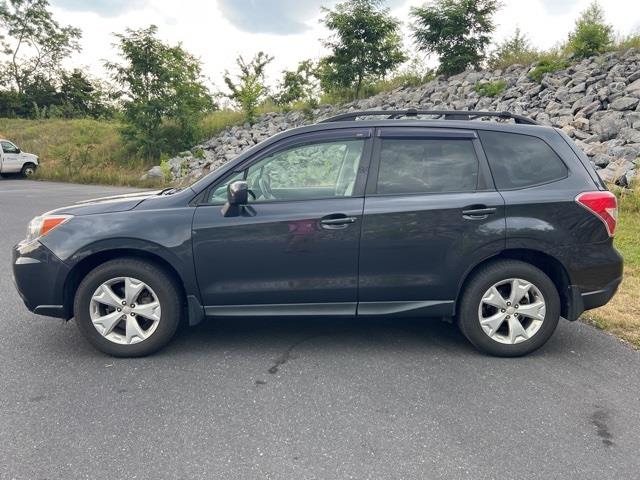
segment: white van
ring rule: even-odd
[[[7,140],[0,139],[0,174],[20,173],[27,178],[35,173],[39,163],[36,155],[29,153],[23,152],[13,143]]]

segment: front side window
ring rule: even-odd
[[[498,189],[512,189],[523,188],[558,180],[566,177],[568,172],[566,166],[559,157],[546,142],[539,138],[527,135],[493,131],[481,131],[479,133],[496,185]]]
[[[383,139],[380,154],[380,163],[376,193],[385,194],[433,193],[456,192],[470,192],[476,190],[479,166],[472,141],[460,139]]]
[[[6,153],[16,153],[18,152],[18,148],[14,145],[12,143],[5,141],[0,142],[3,152]]]
[[[348,197],[353,194],[359,163],[363,152],[364,140],[343,140],[340,141],[302,145],[275,153],[262,159],[245,170],[234,174],[212,189],[209,198],[209,203],[224,203],[227,198],[227,185],[238,180],[246,180],[255,198],[250,195],[250,203],[269,201],[298,200],[339,197]]]

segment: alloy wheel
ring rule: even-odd
[[[139,280],[131,277],[117,277],[103,283],[96,289],[91,298],[90,305],[90,317],[93,325],[100,334],[109,341],[119,344],[133,344],[141,342],[150,337],[156,330],[161,318],[161,307],[158,297],[151,287]]]
[[[500,281],[491,286],[482,296],[478,310],[479,321],[484,333],[493,340],[503,344],[517,344],[528,340],[539,331],[544,321],[546,312],[546,303],[541,291],[532,283],[526,280],[518,278],[513,278]]]

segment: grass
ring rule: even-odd
[[[15,142],[22,150],[38,155],[41,162],[35,178],[40,179],[81,183],[118,185],[148,187],[162,186],[167,183],[162,180],[140,180],[140,176],[152,166],[160,162],[139,157],[135,150],[125,143],[120,135],[121,123],[116,120],[72,119],[50,119],[36,120],[0,118],[0,138],[6,138]],[[203,119],[201,126],[203,138],[210,138],[227,127],[245,121],[242,113],[229,110],[221,110],[210,114]],[[178,152],[168,152],[172,155]]]
[[[529,72],[528,76],[533,80],[540,83],[546,73],[552,73],[568,67],[569,63],[562,55],[556,52],[551,52],[542,55],[539,59],[536,66]]]
[[[623,281],[617,293],[610,303],[598,309],[586,312],[582,317],[585,322],[622,338],[636,348],[640,348],[640,191],[628,191],[617,190],[620,200],[620,215],[618,225],[616,230],[615,245],[624,257],[625,265]]]
[[[475,87],[475,91],[481,96],[494,97],[502,93],[505,89],[507,84],[504,80],[496,80],[498,81],[486,82],[482,82],[476,83]]]
[[[0,137],[7,138],[15,142],[22,150],[39,155],[40,163],[36,178],[60,181],[68,181],[81,183],[109,184],[139,186],[156,186],[153,182],[140,181],[139,177],[146,167],[146,162],[138,157],[122,142],[119,132],[121,125],[118,121],[86,119],[75,119],[71,120],[59,119],[33,120],[0,118]]]

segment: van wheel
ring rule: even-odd
[[[26,164],[22,167],[21,174],[22,176],[26,178],[30,177],[34,175],[37,167],[33,164],[29,163],[30,164]]]
[[[174,279],[163,270],[150,262],[128,258],[109,261],[95,268],[81,282],[77,290],[74,303],[75,318],[78,328],[88,341],[101,351],[110,355],[120,357],[137,357],[151,354],[166,345],[172,338],[179,324],[183,311],[182,295]]]
[[[512,260],[503,260],[487,265],[473,275],[462,295],[457,321],[462,332],[475,347],[488,354],[507,357],[521,356],[536,350],[546,343],[556,329],[560,315],[560,299],[555,285],[545,273],[528,263]]]

